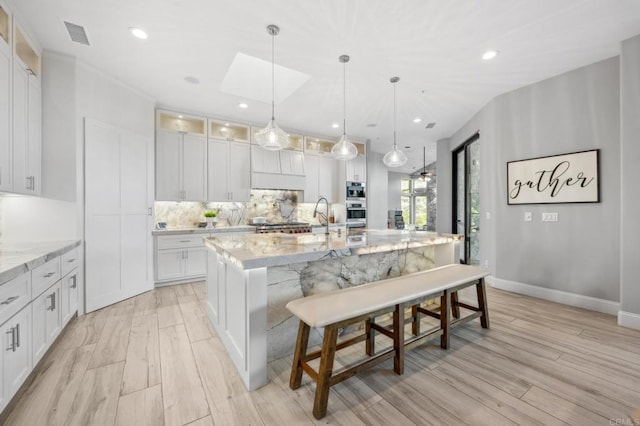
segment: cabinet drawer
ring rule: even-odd
[[[31,275],[26,273],[0,285],[0,324],[2,324],[12,316],[19,311],[31,301],[30,293],[31,289]]]
[[[66,275],[78,266],[79,258],[79,247],[77,247],[66,253],[61,256],[61,277]]]
[[[157,236],[157,249],[178,249],[188,247],[200,247],[204,246],[204,242],[203,238],[208,237],[208,234],[197,234],[177,235]]]
[[[60,256],[50,260],[44,264],[32,270],[32,290],[31,294],[32,298],[36,298],[38,296],[45,290],[61,278],[60,267]]]

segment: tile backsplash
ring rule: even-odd
[[[315,204],[299,203],[302,198],[302,191],[278,190],[252,190],[249,202],[155,202],[155,223],[166,222],[168,228],[190,228],[197,227],[199,223],[205,221],[203,214],[208,210],[218,211],[218,226],[221,227],[251,224],[254,217],[265,217],[268,223],[287,222],[307,222],[313,224],[318,223],[318,219],[313,217],[313,211]],[[334,209],[337,221],[341,221],[339,204]]]

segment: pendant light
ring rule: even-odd
[[[433,172],[427,172],[426,165],[426,147],[423,147],[423,168],[421,169],[420,176],[421,180],[429,182],[433,176]]]
[[[357,147],[347,138],[346,131],[346,64],[350,58],[348,55],[341,55],[339,58],[339,62],[343,63],[343,134],[338,143],[337,143],[332,147],[331,152],[332,157],[339,160],[350,160],[355,158],[358,154]]]
[[[394,168],[399,167],[405,165],[407,161],[407,157],[402,151],[398,150],[396,140],[396,84],[399,80],[399,77],[392,77],[389,81],[393,84],[394,90],[394,97],[393,101],[394,107],[394,120],[393,145],[393,149],[386,154],[383,159],[383,163],[388,167]]]
[[[267,31],[272,37],[272,115],[271,119],[265,128],[256,133],[255,137],[256,141],[263,149],[273,151],[281,150],[289,146],[289,135],[278,126],[275,120],[275,77],[274,44],[275,37],[279,32],[279,27],[275,25],[267,25]]]

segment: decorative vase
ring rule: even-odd
[[[206,219],[207,223],[207,227],[205,228],[210,229],[215,228],[215,223],[216,225],[217,219],[214,217],[207,217]]]

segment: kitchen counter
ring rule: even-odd
[[[152,231],[152,235],[170,235],[193,234],[205,234],[210,233],[214,234],[229,233],[239,232],[237,233],[248,232],[255,232],[255,227],[248,225],[241,225],[237,226],[232,226],[209,228],[182,228],[160,229],[156,229]]]
[[[46,242],[5,244],[0,244],[0,284],[4,283],[45,263],[49,260],[55,257],[66,253],[81,244],[80,240],[71,240],[67,241]]]
[[[315,294],[364,284],[457,262],[462,236],[416,231],[384,230],[367,230],[362,234],[350,236],[343,232],[332,231],[328,237],[324,234],[252,234],[216,235],[204,239],[207,246],[207,314],[247,388],[253,390],[267,383],[267,362],[292,354],[297,332],[298,320],[285,308],[288,301]],[[315,329],[310,332],[309,346],[321,343],[321,334]]]
[[[367,230],[362,235],[349,236],[344,232],[332,231],[328,237],[324,234],[284,234],[280,233],[266,234],[247,234],[214,236],[204,240],[208,246],[235,263],[243,269],[250,269],[260,267],[280,266],[295,263],[314,261],[337,257],[376,253],[452,243],[462,239],[458,235],[416,231],[382,230]]]

